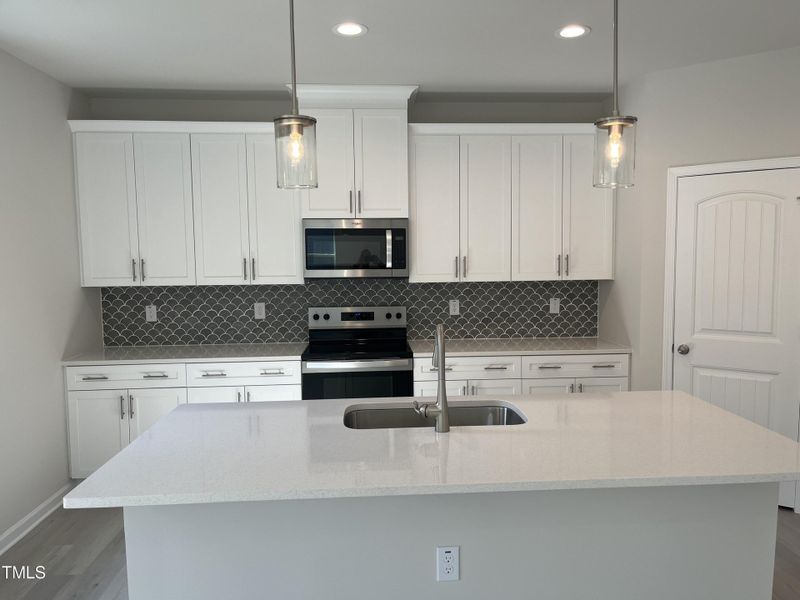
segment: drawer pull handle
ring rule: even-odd
[[[203,378],[215,378],[226,377],[228,373],[222,372],[218,372],[214,373],[204,373],[200,376]]]
[[[143,375],[143,379],[162,379],[169,378],[169,375],[165,373],[160,373],[162,374],[145,374]]]
[[[108,380],[108,377],[103,375],[100,375],[96,376],[88,376],[82,377],[82,381],[103,381]]]
[[[284,369],[280,368],[281,369],[266,369],[261,371],[260,375],[263,376],[285,375]]]
[[[445,372],[449,372],[453,370],[453,367],[447,367],[447,365],[444,369]],[[438,371],[438,367],[431,367],[430,369],[432,372],[436,372]]]
[[[124,420],[125,416],[125,399],[122,395],[119,397],[120,401],[120,416],[121,420]]]
[[[592,368],[595,369],[605,369],[614,368],[617,366],[613,364],[602,364],[600,365],[593,365]]]
[[[508,370],[508,366],[498,365],[492,365],[484,367],[484,370],[499,370],[504,371]]]
[[[560,365],[541,365],[537,368],[542,370],[549,369],[560,369],[563,367]]]

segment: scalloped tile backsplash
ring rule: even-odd
[[[410,339],[431,339],[436,322],[444,322],[451,338],[597,337],[598,286],[596,281],[411,284],[403,280],[380,279],[354,279],[350,280],[319,280],[300,285],[163,287],[117,287],[102,289],[103,332],[105,346],[122,346],[301,342],[307,340],[307,309],[313,306],[345,306],[404,305],[408,307],[408,333]],[[147,324],[144,313],[146,304],[156,304],[159,321]],[[267,319],[253,319],[254,302],[266,302]],[[448,316],[449,299],[459,299],[461,315]],[[550,297],[561,298],[560,314],[549,315]]]

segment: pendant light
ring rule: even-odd
[[[611,116],[600,119],[595,122],[596,129],[595,142],[593,183],[595,187],[606,188],[627,188],[634,186],[635,150],[635,139],[637,118],[632,116],[621,116],[619,111],[618,92],[618,0],[613,0],[613,107]]]
[[[316,139],[315,132],[316,118],[298,114],[295,50],[294,19],[294,0],[289,0],[291,59],[291,90],[292,98],[291,113],[274,119],[277,168],[277,187],[283,189],[306,189],[318,187],[317,174]]]

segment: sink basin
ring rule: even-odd
[[[353,429],[381,429],[386,428],[435,427],[435,418],[426,418],[417,414],[410,405],[388,404],[369,404],[355,405],[347,408],[344,415],[344,426]],[[526,419],[516,408],[509,404],[500,402],[479,404],[453,402],[449,406],[449,419],[451,427],[511,425],[525,424]]]

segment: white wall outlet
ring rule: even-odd
[[[560,311],[560,298],[551,298],[549,306],[549,314],[558,314]]]
[[[453,299],[449,301],[449,316],[456,316],[460,314],[460,303],[458,299]]]
[[[145,314],[146,322],[155,322],[158,320],[157,313],[157,309],[156,305],[145,305]]]
[[[257,320],[262,320],[266,318],[265,306],[265,302],[255,302],[254,305],[254,318]]]
[[[459,546],[452,546],[450,547],[437,547],[436,551],[437,581],[456,581],[460,579],[459,558]]]

